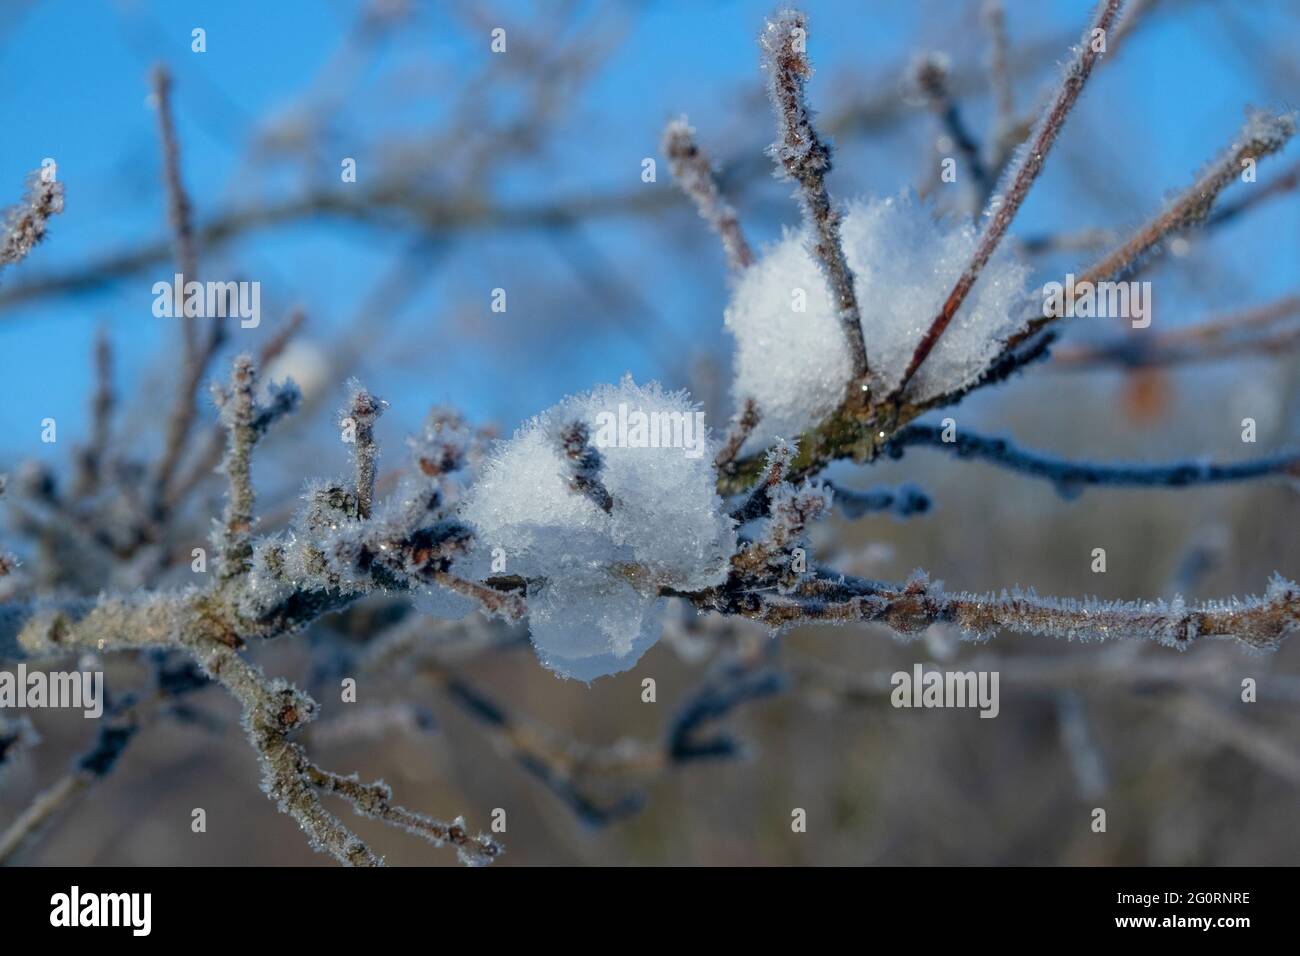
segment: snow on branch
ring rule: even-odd
[[[1103,0],[1051,103],[987,211],[983,228],[937,221],[932,209],[901,195],[834,206],[825,184],[832,152],[814,127],[804,91],[811,72],[804,15],[782,10],[760,36],[778,133],[769,154],[797,187],[804,227],[756,257],[685,120],[669,124],[663,143],[676,179],[723,241],[735,285],[724,320],[737,339],[734,423],[718,442],[691,396],[625,378],[564,399],[492,446],[454,411],[435,410],[415,437],[392,488],[377,479],[379,448],[374,427],[386,404],[353,380],[339,424],[350,454],[351,475],[311,478],[275,532],[259,533],[251,461],[268,429],[300,405],[292,383],[258,388],[257,363],[246,354],[235,357],[228,384],[214,389],[220,416],[186,474],[176,480],[196,415],[193,394],[222,341],[218,325],[201,344],[191,330],[159,461],[122,474],[153,477],[126,546],[74,510],[46,469],[24,480],[25,496],[76,549],[88,541],[138,572],[181,539],[169,526],[190,491],[219,459],[228,493],[214,532],[218,572],[200,586],[141,586],[125,574],[106,588],[21,590],[14,559],[0,554],[0,660],[52,660],[79,654],[148,651],[185,664],[170,677],[157,673],[159,697],[216,682],[237,701],[268,797],[304,830],[312,846],[347,864],[378,865],[383,859],[325,806],[327,796],[479,865],[503,852],[492,838],[397,805],[389,786],[324,769],[311,760],[300,736],[319,709],[309,694],[265,672],[245,655],[255,641],[287,637],[336,612],[368,614],[358,601],[395,606],[403,641],[417,629],[408,620],[497,618],[499,644],[523,642],[523,618],[540,663],[562,677],[590,681],[629,669],[663,634],[670,604],[708,621],[758,621],[774,632],[797,625],[878,623],[905,637],[944,623],[977,640],[1002,631],[1079,640],[1134,639],[1180,648],[1207,637],[1267,650],[1300,628],[1300,588],[1276,574],[1259,597],[1204,602],[1071,600],[1017,590],[982,594],[948,591],[919,572],[901,585],[850,577],[815,562],[813,525],[838,505],[844,516],[924,514],[931,499],[913,485],[855,491],[822,480],[830,463],[850,459],[866,466],[915,446],[935,447],[1050,481],[1068,493],[1089,485],[1176,487],[1300,474],[1300,455],[1289,453],[1247,462],[1111,465],[1069,461],[1017,448],[1007,440],[913,424],[922,413],[1007,376],[1044,353],[1053,332],[1025,324],[1028,267],[1001,243],[1101,53],[1122,3]],[[515,760],[587,818],[616,817],[635,801],[597,802],[580,785],[581,770],[594,765],[642,773],[737,750],[730,738],[702,730],[740,704],[782,688],[769,640],[760,652],[726,657],[678,713],[664,742],[610,757],[564,745],[453,674],[441,659],[412,653],[417,669],[502,742]],[[1279,150],[1295,129],[1294,117],[1254,114],[1231,151],[1147,226],[1088,271],[1090,281],[1124,274],[1172,233],[1202,220],[1241,162]],[[0,858],[115,764],[134,729],[135,713],[125,704],[77,766],[0,840]],[[176,266],[188,278],[197,268],[190,202],[183,189],[166,72],[154,76]],[[91,440],[72,505],[103,490],[111,408],[111,354],[100,349]],[[22,259],[62,204],[61,186],[42,180],[7,225],[1,265]],[[1271,334],[1296,305],[1287,301],[1169,337],[1218,344],[1246,331]],[[962,126],[944,76],[930,69],[919,78],[974,170],[988,160]],[[1001,6],[990,3],[994,82],[1004,124],[1011,107]],[[373,665],[411,650],[388,635],[356,655]],[[0,725],[0,763],[30,737],[7,723]],[[293,321],[263,352],[263,365],[297,327]]]
[[[840,233],[840,213],[833,207],[824,179],[831,168],[831,146],[820,138],[812,121],[812,113],[805,100],[804,85],[813,73],[806,51],[807,31],[804,13],[786,9],[767,21],[760,37],[768,83],[768,90],[777,119],[777,139],[769,150],[785,178],[795,180],[805,220],[813,235],[812,252],[825,274],[850,359],[853,380],[865,391],[869,368],[854,277],[843,248]]]

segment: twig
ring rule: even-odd
[[[243,706],[243,725],[262,765],[263,789],[282,811],[293,817],[307,834],[314,849],[328,853],[342,864],[368,866],[383,866],[383,860],[319,803],[321,794],[330,793],[346,798],[358,813],[409,830],[439,845],[446,841],[455,845],[464,863],[485,863],[497,857],[502,849],[487,837],[470,837],[459,820],[448,825],[391,804],[391,791],[382,783],[363,785],[354,777],[344,777],[320,769],[308,759],[302,746],[291,739],[292,733],[316,717],[316,702],[284,681],[267,679],[261,670],[228,649],[213,646],[196,655],[205,672],[224,685]]]
[[[1118,365],[1127,368],[1145,368],[1226,358],[1253,353],[1276,355],[1300,341],[1300,326],[1285,327],[1278,331],[1274,327],[1300,315],[1300,296],[1291,295],[1256,307],[1235,311],[1191,325],[1155,335],[1122,335],[1102,342],[1063,346],[1052,351],[1053,366],[1074,370]]]
[[[959,431],[951,442],[943,439],[943,428],[913,424],[899,431],[885,449],[892,457],[900,457],[906,447],[922,445],[944,450],[961,458],[978,458],[999,466],[1051,481],[1062,491],[1075,492],[1087,485],[1143,487],[1177,487],[1242,481],[1268,476],[1300,473],[1300,453],[1287,453],[1240,463],[1206,463],[1188,462],[1154,465],[1121,465],[1072,462],[1018,449],[1007,440]]]
[[[299,402],[299,391],[290,383],[270,389],[270,401],[263,406],[254,398],[257,381],[256,367],[251,357],[245,354],[234,359],[229,393],[216,390],[222,422],[228,433],[227,449],[222,465],[228,484],[227,498],[217,543],[220,560],[219,581],[228,582],[247,571],[253,555],[252,535],[255,498],[250,471],[253,448],[273,423],[293,411]]]
[[[387,404],[369,393],[354,379],[349,384],[349,402],[345,412],[346,420],[351,422],[353,437],[350,451],[354,467],[354,488],[357,500],[358,515],[362,519],[368,519],[372,512],[378,453],[374,433],[374,425]]]
[[[1079,640],[1139,639],[1181,649],[1200,639],[1232,640],[1244,646],[1271,650],[1300,627],[1300,586],[1274,575],[1262,597],[1198,603],[1151,601],[1107,601],[1043,598],[1031,590],[980,594],[947,592],[920,573],[901,586],[852,578],[837,573],[810,576],[782,594],[769,587],[749,589],[740,583],[694,595],[680,595],[700,608],[747,617],[777,629],[812,623],[876,622],[902,634],[916,634],[935,623],[951,623],[970,639],[983,640],[1001,629],[1015,633]]]
[[[1042,118],[1009,178],[1009,185],[990,205],[987,222],[971,260],[918,344],[899,384],[894,391],[894,396],[901,396],[917,370],[931,352],[954,317],[998,246],[1041,171],[1048,155],[1093,70],[1099,55],[1093,41],[1096,31],[1109,32],[1123,4],[1123,0],[1101,0],[1091,26],[1077,48],[1074,61],[1069,65],[1053,102]]]
[[[813,234],[812,252],[826,276],[852,362],[852,389],[866,391],[869,368],[853,276],[840,240],[840,213],[834,208],[825,185],[825,176],[831,169],[831,147],[817,135],[804,95],[804,85],[813,72],[806,53],[806,19],[800,11],[784,10],[766,22],[760,41],[768,76],[768,89],[777,120],[777,139],[768,151],[788,179],[795,181],[804,219]]]
[[[116,714],[105,714],[94,745],[76,761],[75,766],[55,783],[40,793],[0,836],[0,866],[6,862],[46,824],[57,814],[110,772],[136,732],[137,727],[135,717],[129,708]]]
[[[195,394],[211,360],[220,347],[223,335],[221,323],[213,317],[206,341],[199,343],[195,317],[183,314],[181,318],[184,343],[184,359],[176,395],[165,433],[164,448],[154,478],[151,508],[154,518],[159,521],[165,516],[169,488],[184,453],[195,416]],[[197,280],[197,254],[195,246],[190,201],[181,178],[179,147],[172,118],[171,79],[167,70],[160,66],[154,70],[153,81],[163,158],[163,176],[167,191],[169,222],[172,230],[175,259],[184,283]]]
[[[1009,154],[1010,146],[1008,139],[1016,123],[1013,90],[1008,66],[1009,48],[1003,0],[985,0],[982,10],[982,18],[988,33],[989,43],[989,58],[988,62],[989,82],[995,104],[993,134],[990,139],[995,151],[994,168],[999,169],[1003,164],[1002,157]]]
[[[931,507],[931,500],[922,490],[910,485],[904,485],[897,489],[881,488],[859,491],[826,482],[826,486],[832,490],[834,495],[834,504],[848,519],[856,519],[869,513],[890,512],[900,519],[927,513]]]
[[[590,444],[589,430],[583,422],[575,421],[564,427],[559,436],[561,450],[569,470],[569,485],[572,490],[586,497],[604,512],[609,513],[613,509],[614,500],[600,479],[600,472],[603,462],[599,451]]]
[[[755,400],[746,397],[739,412],[733,419],[731,428],[724,443],[715,458],[715,466],[720,473],[731,473],[741,449],[760,421],[760,414]]]
[[[45,237],[50,217],[62,212],[64,207],[64,195],[63,184],[55,179],[55,169],[51,167],[31,173],[27,196],[22,204],[12,208],[6,213],[3,229],[3,238],[0,242],[0,270],[23,260]]]
[[[739,272],[755,262],[752,250],[744,235],[735,211],[721,195],[709,158],[700,148],[695,137],[695,131],[683,117],[669,123],[664,132],[662,148],[669,161],[674,179],[685,195],[691,199],[700,215],[720,237],[731,272]]]
[[[960,154],[972,178],[979,204],[986,201],[993,184],[981,154],[981,149],[963,119],[960,108],[949,92],[947,80],[948,70],[943,58],[937,55],[922,56],[914,66],[914,79],[947,136]]]
[[[86,447],[79,450],[77,457],[77,475],[73,491],[77,497],[85,497],[94,493],[101,484],[109,450],[110,431],[114,400],[112,375],[113,357],[112,346],[106,330],[101,327],[97,334],[94,349],[94,374],[95,388],[92,396],[90,414],[92,423],[90,440]]]
[[[175,508],[200,483],[211,476],[219,464],[223,454],[226,441],[226,432],[219,421],[213,424],[203,450],[196,455],[190,468],[170,487],[166,500],[166,506],[169,510]],[[305,320],[305,313],[300,309],[294,309],[286,322],[259,350],[256,362],[257,368],[266,369],[282,353]]]
[[[1087,288],[1099,282],[1117,280],[1138,267],[1144,257],[1173,234],[1205,221],[1217,196],[1241,174],[1244,162],[1256,160],[1280,150],[1296,132],[1295,114],[1269,114],[1259,111],[1252,111],[1233,145],[1196,181],[1166,206],[1164,210],[1135,232],[1131,237],[1091,266],[1075,280],[1075,289]],[[1030,321],[1023,330],[1010,338],[1007,347],[1012,348],[1061,316],[1039,314]]]

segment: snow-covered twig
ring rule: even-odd
[[[22,204],[12,208],[7,212],[3,225],[3,237],[0,241],[0,270],[23,260],[45,237],[50,218],[62,212],[64,207],[64,185],[53,177],[54,169],[39,170],[31,174],[28,192]]]

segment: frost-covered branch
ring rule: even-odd
[[[1131,464],[1120,465],[1074,462],[1020,449],[1005,439],[988,437],[961,430],[949,441],[945,441],[943,428],[913,424],[899,431],[886,447],[886,453],[893,457],[901,457],[905,448],[916,446],[929,446],[946,451],[960,458],[976,458],[1001,467],[1048,480],[1064,491],[1077,491],[1087,485],[1142,487],[1181,487],[1242,481],[1269,476],[1300,476],[1300,453],[1286,453],[1239,463],[1184,462],[1157,465]]]
[[[8,210],[3,223],[3,237],[0,241],[0,270],[23,260],[45,237],[51,217],[62,212],[64,207],[64,195],[63,184],[55,179],[55,167],[48,167],[31,174],[28,192],[22,203]]]
[[[824,270],[851,359],[853,379],[865,391],[869,368],[853,274],[844,252],[840,231],[841,216],[832,203],[824,180],[831,167],[831,147],[820,138],[812,122],[812,113],[805,100],[804,85],[813,73],[806,51],[806,18],[799,11],[783,10],[766,23],[760,38],[771,101],[777,118],[777,139],[768,151],[779,164],[785,178],[795,181],[805,221],[815,235],[811,251]]]
[[[191,464],[184,474],[169,489],[165,502],[167,509],[173,509],[199,484],[210,477],[221,461],[227,442],[227,433],[219,420],[212,425],[202,450],[195,455]],[[263,369],[268,368],[284,351],[305,320],[305,313],[300,309],[294,309],[285,323],[258,350],[256,366]]]
[[[1235,143],[1196,181],[1166,205],[1164,209],[1134,233],[1131,237],[1095,263],[1076,279],[1076,288],[1089,288],[1100,282],[1117,280],[1137,269],[1147,255],[1172,235],[1204,221],[1209,214],[1218,195],[1242,174],[1244,165],[1281,150],[1296,132],[1296,117],[1294,113],[1273,114],[1252,110]],[[1052,322],[1068,310],[1060,310],[1058,314],[1036,316],[1021,333],[1009,340],[1008,347],[1014,346]]]
[[[300,393],[292,383],[271,387],[267,404],[258,403],[255,393],[257,382],[256,366],[249,355],[240,355],[234,361],[229,391],[214,389],[222,423],[228,431],[227,451],[222,466],[229,485],[218,543],[221,581],[227,581],[247,572],[253,553],[252,536],[255,498],[250,471],[253,447],[274,421],[292,412],[298,404]]]
[[[1039,596],[1033,590],[980,594],[946,591],[920,573],[901,586],[835,575],[810,576],[786,593],[732,586],[695,597],[696,606],[755,619],[775,628],[817,623],[881,623],[901,634],[914,634],[935,623],[953,624],[968,638],[984,640],[998,631],[1075,640],[1144,639],[1180,649],[1202,638],[1230,640],[1257,649],[1272,649],[1300,627],[1300,586],[1275,575],[1263,596],[1191,604],[1184,601],[1112,601],[1063,599]]]
[[[268,679],[260,669],[226,648],[211,647],[197,659],[206,672],[225,687],[243,705],[243,726],[262,764],[263,789],[281,811],[293,817],[306,834],[313,848],[349,865],[380,866],[384,861],[321,804],[320,796],[331,793],[348,801],[359,815],[377,819],[417,834],[438,846],[449,843],[455,846],[463,862],[474,864],[488,863],[502,852],[500,846],[485,836],[470,837],[460,819],[447,824],[391,804],[391,791],[384,783],[362,784],[354,777],[344,777],[321,769],[311,762],[302,746],[292,739],[293,733],[315,718],[318,705],[309,697],[282,679]]]
[[[1067,66],[1060,88],[1010,172],[1004,189],[991,200],[986,223],[973,256],[915,350],[894,395],[902,395],[918,369],[938,343],[1000,243],[1041,171],[1053,145],[1090,76],[1104,46],[1106,34],[1110,31],[1123,4],[1123,0],[1101,0],[1091,25],[1076,49],[1073,61]]]
[[[351,438],[351,452],[354,468],[354,489],[359,517],[366,520],[371,516],[377,470],[378,451],[374,435],[374,424],[387,404],[372,395],[355,380],[349,384],[349,402],[345,412],[344,425]]]
[[[699,214],[720,237],[729,268],[736,273],[754,263],[754,255],[741,227],[735,210],[725,199],[720,192],[709,157],[698,145],[693,127],[683,117],[669,122],[663,136],[662,149],[668,158],[674,179],[685,194],[694,204]]]

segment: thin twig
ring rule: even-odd
[[[1243,165],[1279,151],[1296,132],[1295,114],[1270,114],[1252,110],[1235,143],[1207,171],[1129,238],[1088,268],[1075,281],[1075,290],[1090,288],[1100,282],[1117,280],[1138,268],[1146,256],[1171,236],[1205,221],[1218,195],[1242,174]],[[1007,348],[1012,348],[1067,313],[1069,309],[1060,309],[1059,314],[1037,314],[1022,331],[1008,339]]]
[[[831,148],[816,132],[803,87],[813,72],[806,53],[806,18],[800,11],[784,10],[768,21],[759,39],[768,73],[768,89],[777,120],[777,138],[768,152],[778,164],[784,178],[795,180],[805,222],[813,234],[812,252],[825,274],[852,362],[852,390],[866,391],[869,368],[854,280],[840,237],[840,214],[833,206],[824,180],[831,167]]]
[[[220,346],[223,335],[222,324],[213,317],[207,338],[200,344],[195,317],[182,314],[184,358],[174,403],[165,433],[164,448],[154,478],[151,508],[156,521],[165,517],[169,487],[182,458],[196,414],[195,394],[210,362]],[[197,280],[197,255],[192,222],[192,206],[183,184],[180,169],[180,152],[172,115],[171,78],[167,70],[160,66],[152,73],[163,158],[163,177],[167,192],[169,222],[172,230],[175,261],[183,283]]]
[[[3,236],[0,240],[0,270],[23,260],[45,237],[50,218],[62,212],[64,207],[64,193],[62,183],[57,181],[55,168],[51,166],[31,173],[28,191],[23,203],[8,210],[3,223]]]
[[[734,209],[721,195],[709,158],[698,145],[694,130],[684,117],[669,122],[664,132],[662,148],[668,159],[674,179],[685,195],[691,199],[700,215],[720,237],[731,272],[739,272],[751,265],[755,260],[751,247],[745,237]]]
[[[715,458],[715,466],[720,473],[730,473],[742,447],[753,432],[760,420],[760,415],[755,399],[747,398],[742,402],[741,411],[734,417],[725,442]]]
[[[898,458],[906,447],[922,445],[944,450],[961,458],[977,458],[1008,469],[1049,480],[1063,490],[1072,491],[1086,485],[1145,487],[1187,487],[1197,485],[1235,482],[1270,476],[1300,475],[1300,453],[1292,452],[1239,463],[1184,462],[1154,465],[1137,464],[1125,465],[1073,462],[1019,449],[1006,440],[959,431],[952,441],[944,441],[944,429],[934,426],[912,424],[900,430],[885,449],[888,454]]]
[[[1101,0],[1091,26],[1076,50],[1075,59],[1068,67],[1053,102],[1042,118],[1009,178],[1007,188],[993,200],[987,213],[989,217],[970,261],[916,348],[894,395],[901,396],[917,370],[931,352],[958,311],[1011,224],[1041,171],[1048,155],[1093,70],[1099,56],[1094,37],[1103,36],[1111,29],[1124,0]]]

